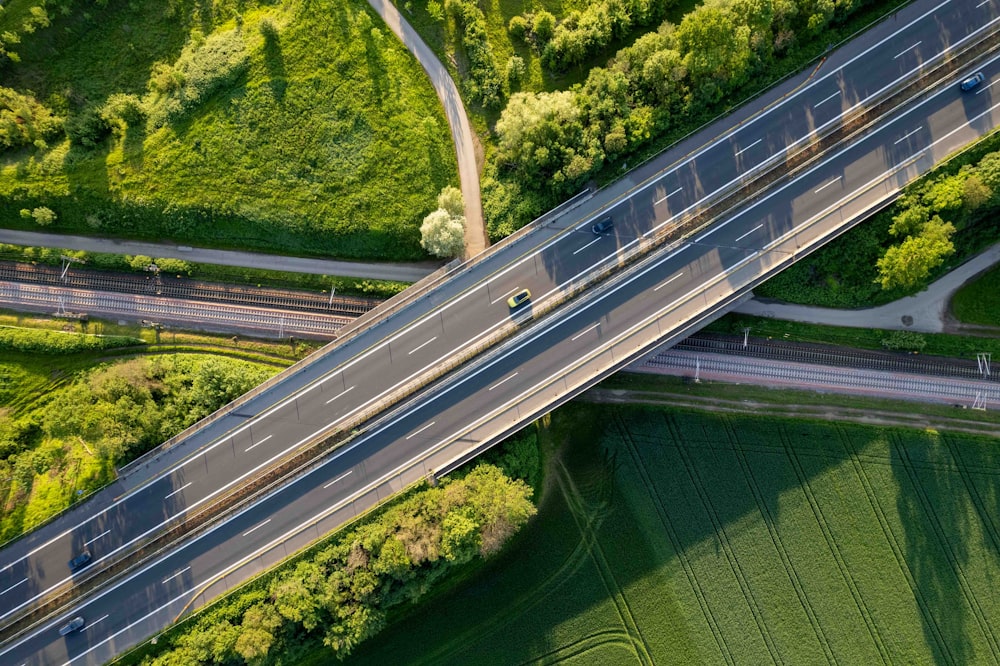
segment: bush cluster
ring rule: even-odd
[[[861,6],[861,2],[817,3],[813,0],[790,0],[779,5],[766,0],[713,0],[693,10],[677,25],[667,22],[620,51],[602,68],[591,69],[585,82],[568,91],[513,94],[496,125],[498,149],[492,156],[484,175],[485,212],[492,237],[502,236],[520,226],[544,206],[576,192],[611,159],[623,157],[670,130],[678,117],[688,121],[704,116],[757,76],[765,75],[800,34],[811,39]],[[608,42],[631,21],[651,17],[656,11],[642,2],[625,3],[619,0],[595,5],[594,15],[583,22],[583,14],[556,26],[548,43],[550,64],[578,62]],[[514,27],[540,40],[538,15],[534,15],[531,31],[519,21]],[[632,16],[631,20],[608,13],[618,9]]]
[[[487,109],[498,109],[504,101],[504,87],[495,58],[488,41],[486,21],[483,12],[473,0],[446,0],[446,9],[453,17],[462,36],[462,41],[469,64],[468,76],[465,80],[466,92],[471,100]]]
[[[123,336],[101,336],[34,329],[0,326],[0,351],[56,355],[70,354],[88,351],[111,349],[146,344],[140,339]]]
[[[239,594],[200,619],[161,649],[170,649],[142,663],[161,666],[169,664],[222,664],[242,660],[257,662],[279,653],[293,662],[319,640],[338,658],[344,658],[362,641],[378,632],[384,624],[387,609],[419,600],[435,582],[455,567],[495,553],[536,511],[530,500],[532,491],[524,482],[508,478],[495,466],[481,463],[464,477],[444,479],[439,486],[420,490],[389,506],[364,523],[337,537],[330,543]]]
[[[10,88],[0,87],[0,150],[28,145],[45,146],[47,140],[60,135],[63,127],[63,120],[39,102],[30,94],[22,94]]]

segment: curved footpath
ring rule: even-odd
[[[948,312],[948,307],[951,297],[962,285],[1000,261],[1000,242],[946,274],[919,293],[878,307],[848,310],[804,306],[764,300],[754,298],[735,307],[732,312],[763,317],[837,326],[905,330],[932,333],[946,332],[955,328]]]
[[[488,245],[482,209],[479,178],[471,129],[463,103],[454,82],[446,69],[431,50],[389,0],[367,0],[393,32],[418,61],[427,73],[445,110],[456,151],[461,189],[465,205],[465,230],[466,258],[471,257],[485,250]]]
[[[142,255],[160,258],[175,258],[198,263],[257,268],[281,271],[359,278],[368,278],[408,282],[415,282],[438,269],[441,262],[405,263],[357,262],[295,257],[249,252],[211,249],[108,238],[57,234],[0,229],[0,242],[22,246],[56,248],[117,254]]]

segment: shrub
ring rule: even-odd
[[[78,146],[86,148],[93,148],[100,144],[111,132],[111,126],[102,115],[100,108],[94,105],[88,105],[80,112],[69,117],[65,123],[65,131],[72,144]]]
[[[50,225],[56,221],[56,213],[49,208],[45,207],[37,207],[31,211],[31,216],[39,226],[45,227]]]
[[[525,40],[529,30],[529,26],[527,20],[523,16],[517,15],[510,19],[508,26],[508,31],[513,38],[523,41]]]
[[[58,355],[76,353],[85,351],[111,349],[145,344],[142,340],[123,336],[100,336],[53,331],[0,326],[0,350],[42,354]]]
[[[895,351],[922,351],[927,343],[926,337],[916,332],[899,330],[892,332],[882,339],[881,343],[884,348]]]
[[[44,141],[60,134],[63,127],[63,120],[33,98],[31,94],[22,94],[10,88],[0,87],[0,149],[34,144],[38,141]]]
[[[464,217],[451,215],[446,209],[439,208],[426,216],[420,229],[421,235],[421,246],[434,256],[444,258],[460,256],[465,251],[464,234]]]

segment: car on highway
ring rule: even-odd
[[[85,624],[85,620],[82,616],[78,616],[59,628],[59,636],[66,636],[82,629]]]
[[[592,232],[596,235],[601,235],[609,231],[613,228],[613,220],[609,215],[592,226]]]
[[[985,77],[984,73],[980,71],[966,78],[961,82],[960,87],[963,92],[968,92],[973,90],[979,86],[984,81]]]
[[[521,289],[508,298],[507,303],[510,308],[514,309],[529,301],[531,297],[531,292],[527,289]]]
[[[69,569],[73,572],[80,570],[90,562],[92,558],[91,552],[86,549],[68,562]]]

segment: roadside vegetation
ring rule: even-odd
[[[342,530],[335,532],[293,559],[255,579],[159,637],[124,656],[116,663],[145,665],[255,663],[329,663],[332,658],[342,659],[382,630],[388,614],[412,608],[441,581],[459,572],[481,568],[483,563],[494,558],[535,513],[532,483],[537,483],[540,470],[537,439],[530,432],[514,438],[486,459],[496,463],[478,462],[446,477],[433,487],[421,483]]]
[[[757,338],[775,338],[790,342],[801,342],[853,348],[909,352],[953,358],[975,359],[977,354],[986,352],[1000,355],[1000,338],[938,333],[920,333],[912,331],[857,328],[822,325],[730,313],[702,329],[742,337],[744,328],[750,327],[750,336]]]
[[[357,259],[410,260],[425,258],[418,228],[442,187],[457,181],[455,157],[443,111],[421,68],[362,0],[218,1],[128,2],[124,0],[11,0],[0,13],[0,224],[7,227],[173,240],[193,244]]]
[[[619,176],[622,167],[656,153],[710,119],[820,55],[827,48],[900,3],[816,3],[811,0],[792,0],[781,5],[755,0],[713,0],[704,4],[601,1],[583,4],[509,2],[484,8],[466,0],[430,1],[425,4],[402,2],[402,9],[456,71],[467,100],[478,113],[476,128],[489,139],[483,179],[484,212],[491,238],[505,236],[593,181],[609,181]]]
[[[408,287],[410,283],[368,278],[356,278],[321,275],[245,267],[204,264],[179,259],[91,252],[64,249],[20,246],[0,243],[0,259],[12,261],[60,266],[65,255],[80,260],[84,264],[74,264],[72,271],[89,269],[143,274],[148,275],[150,265],[154,264],[164,274],[207,281],[226,282],[270,287],[300,289],[327,292],[332,287],[337,293],[379,299],[387,299]]]
[[[555,662],[692,664],[733,662],[968,663],[992,660],[999,607],[988,582],[1000,573],[993,518],[996,496],[997,451],[993,439],[921,430],[830,423],[744,414],[719,415],[660,407],[605,406],[575,402],[554,412],[550,429],[561,434],[564,445],[553,460],[537,518],[526,527],[517,544],[481,572],[386,629],[378,639],[361,646],[347,664],[469,664],[502,654],[501,663]]]
[[[997,240],[997,221],[1000,217],[1000,133],[993,133],[955,156],[906,188],[895,203],[809,256],[800,260],[755,290],[756,295],[788,302],[827,307],[859,308],[880,305],[919,292],[930,283]],[[962,305],[963,312],[970,313],[969,307]]]
[[[300,342],[296,351],[285,345],[171,331],[171,345],[156,340],[165,333],[92,321],[84,324],[92,333],[78,332],[82,325],[23,315],[0,313],[0,518],[0,543],[35,527],[114,479],[115,468],[148,450],[257,385],[314,347]]]

